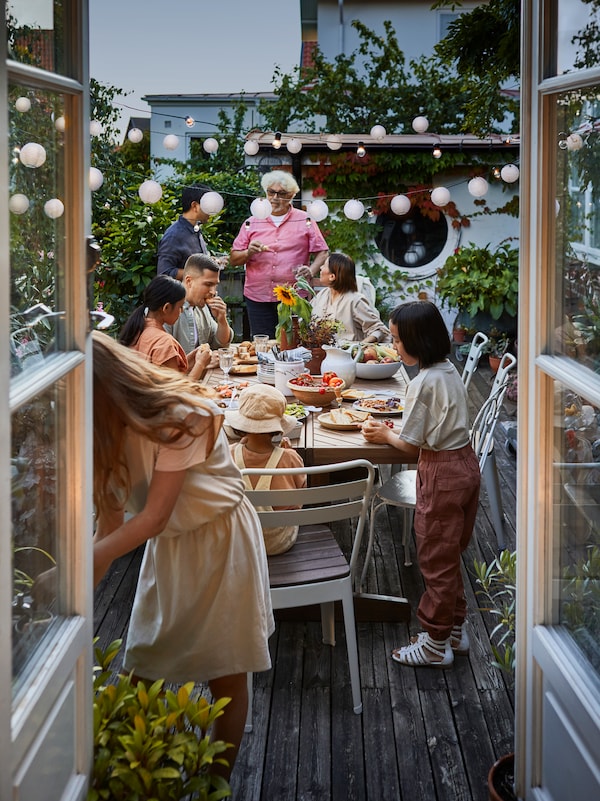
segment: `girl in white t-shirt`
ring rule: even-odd
[[[381,422],[370,420],[363,424],[363,433],[367,441],[390,444],[407,455],[418,456],[417,475],[417,496],[414,520],[418,561],[426,585],[416,615],[424,629],[408,645],[394,650],[391,657],[401,665],[446,668],[453,664],[455,654],[468,654],[469,642],[465,627],[466,603],[461,573],[461,555],[471,538],[478,505],[480,474],[477,459],[470,444],[467,393],[458,372],[447,358],[451,348],[448,332],[439,310],[430,301],[416,301],[400,305],[391,313],[390,324],[394,347],[404,363],[419,366],[419,373],[408,385],[401,434],[397,434]]]

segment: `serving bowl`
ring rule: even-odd
[[[325,406],[330,405],[336,400],[336,393],[334,389],[322,384],[322,375],[311,375],[316,386],[302,386],[295,383],[291,380],[287,381],[287,385],[299,402],[306,405],[319,406]],[[344,382],[335,389],[342,390],[346,387],[346,383]]]
[[[356,377],[362,379],[375,380],[389,378],[393,376],[400,368],[402,362],[399,361],[395,362],[370,362],[356,363]]]

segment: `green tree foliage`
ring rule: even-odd
[[[360,44],[353,53],[339,55],[330,63],[318,48],[314,52],[312,67],[297,68],[287,75],[276,69],[274,76],[276,102],[261,102],[260,110],[272,130],[294,130],[357,133],[368,131],[374,124],[383,124],[390,133],[412,132],[411,121],[421,107],[425,110],[432,130],[442,133],[458,133],[461,129],[465,93],[462,82],[438,61],[428,57],[410,62],[407,70],[404,53],[400,50],[392,23],[384,21],[385,36],[379,36],[358,20],[353,20],[352,24],[359,34]]]
[[[597,66],[600,60],[600,51],[599,47],[600,37],[600,0],[582,0],[585,4],[589,6],[589,19],[585,27],[572,38],[572,43],[579,47],[574,63],[574,67],[578,69],[587,68]]]
[[[508,111],[514,115],[513,130],[519,130],[518,101],[509,99],[500,92],[504,86],[517,84],[520,71],[520,0],[490,0],[490,2],[462,14],[450,24],[447,35],[435,48],[437,56],[446,64],[454,68],[462,81],[462,88],[467,98],[464,108],[464,120],[463,129],[483,135],[498,129],[497,125],[505,121]],[[432,8],[449,7],[453,9],[461,5],[455,0],[439,0]]]

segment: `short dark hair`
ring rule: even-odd
[[[192,202],[199,202],[202,196],[212,190],[206,185],[202,184],[198,184],[190,187],[185,187],[182,192],[182,210],[185,214],[191,207]]]
[[[439,309],[431,301],[411,301],[399,305],[391,312],[390,321],[397,329],[399,339],[403,344],[405,351],[418,360],[421,367],[429,367],[438,362],[445,360],[451,351],[451,343],[447,328]]]
[[[334,252],[329,255],[328,260],[328,268],[335,275],[335,280],[330,286],[337,291],[343,293],[348,292],[357,291],[355,263],[352,258],[341,252]]]
[[[219,266],[209,255],[201,253],[196,253],[189,256],[184,265],[184,275],[193,271],[198,272],[202,272],[207,269],[217,273],[221,270]]]

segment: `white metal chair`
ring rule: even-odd
[[[488,336],[482,332],[477,332],[474,336],[468,353],[466,359],[464,368],[462,374],[462,379],[465,386],[468,389],[473,376],[477,368],[484,347],[489,340]]]
[[[516,363],[516,358],[510,354],[505,354],[487,399],[479,410],[470,432],[471,443],[479,462],[480,471],[487,488],[493,525],[500,550],[506,548],[503,527],[503,515],[498,477],[493,448],[494,441],[493,436],[508,384],[508,373]],[[371,504],[369,536],[367,548],[360,584],[364,582],[371,556],[374,538],[376,512],[383,506],[387,505],[404,508],[403,523],[403,544],[406,566],[411,566],[410,547],[410,535],[412,527],[412,517],[416,502],[416,470],[412,469],[396,473],[374,492]]]
[[[362,708],[353,594],[359,552],[373,488],[375,469],[368,460],[360,459],[341,463],[320,466],[266,470],[257,468],[248,468],[241,471],[245,475],[291,475],[306,473],[308,477],[325,476],[351,471],[337,483],[291,490],[247,490],[247,496],[256,508],[263,527],[300,525],[296,544],[286,553],[268,557],[272,604],[274,609],[298,607],[320,604],[323,640],[327,644],[335,645],[334,601],[341,601],[342,605],[351,681],[354,713],[361,714]],[[350,520],[354,530],[351,554],[349,560],[344,555],[329,526],[332,521]],[[249,716],[246,725],[248,731],[251,727],[251,713],[252,701],[250,676]],[[278,511],[277,507],[293,506],[303,507]],[[259,507],[274,507],[267,511]]]

